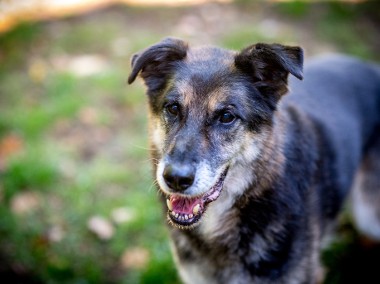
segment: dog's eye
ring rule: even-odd
[[[227,111],[226,111],[222,113],[219,118],[219,121],[224,124],[228,124],[232,123],[235,119],[236,118],[231,112]]]
[[[166,109],[171,115],[176,116],[179,114],[180,108],[178,104],[174,103],[175,104],[168,105],[166,108]]]

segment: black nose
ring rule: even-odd
[[[190,187],[193,184],[195,176],[195,168],[189,165],[167,165],[164,170],[163,175],[164,179],[166,183],[172,190],[177,191],[183,191]]]

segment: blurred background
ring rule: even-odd
[[[2,283],[180,283],[171,256],[163,212],[158,202],[151,171],[146,118],[146,100],[142,82],[130,86],[125,83],[131,67],[129,63],[131,54],[170,35],[183,38],[193,44],[214,44],[233,49],[240,49],[257,41],[300,45],[305,48],[307,57],[326,52],[342,52],[368,60],[380,61],[380,1],[350,1],[327,2],[305,1],[246,1],[126,0],[0,0],[0,278]],[[327,283],[374,283],[372,279],[378,279],[379,246],[358,235],[352,228],[349,215],[345,213],[340,221],[339,233],[329,248],[321,254],[326,267]]]

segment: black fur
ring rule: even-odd
[[[150,91],[154,92],[163,88],[173,68],[173,63],[184,58],[186,56],[187,46],[183,41],[171,38],[167,38],[161,42],[149,48],[141,53],[141,55],[134,55],[131,62],[133,69],[128,79],[128,83],[131,84],[135,79],[139,72],[141,71],[141,75],[146,81]]]
[[[258,44],[250,46],[238,53],[211,47],[191,49],[181,40],[167,39],[142,52],[132,59],[132,72],[128,82],[133,82],[140,71],[148,89],[153,131],[161,128],[163,137],[153,138],[153,157],[163,165],[170,163],[172,167],[190,165],[195,176],[210,175],[217,175],[218,170],[228,168],[220,198],[205,206],[200,225],[170,227],[181,276],[188,283],[317,283],[319,251],[322,239],[328,232],[327,228],[333,224],[352,185],[363,156],[379,151],[370,151],[378,145],[380,121],[380,68],[346,56],[332,56],[310,60],[303,72],[303,52],[301,48],[272,44]],[[179,195],[162,180],[159,164],[154,166],[161,189],[168,197],[187,198],[205,194],[196,182]],[[228,110],[236,118],[228,125],[220,122],[220,115]],[[178,113],[174,116],[167,112],[167,105],[178,105]],[[304,81],[288,78],[289,74]],[[202,164],[207,164],[209,170],[202,169]]]

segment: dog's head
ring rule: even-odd
[[[168,215],[172,223],[182,228],[190,228],[200,220],[209,203],[217,200],[222,191],[225,178],[232,173],[231,169],[244,158],[253,159],[259,155],[260,145],[265,142],[260,134],[272,124],[272,118],[279,100],[287,91],[287,78],[290,73],[302,80],[303,51],[298,47],[290,47],[277,44],[258,44],[250,46],[240,52],[236,52],[212,47],[191,48],[184,42],[178,39],[168,38],[134,56],[132,60],[132,72],[127,82],[132,83],[139,73],[145,82],[150,105],[152,142],[157,158],[156,177],[160,188],[167,197]]]

